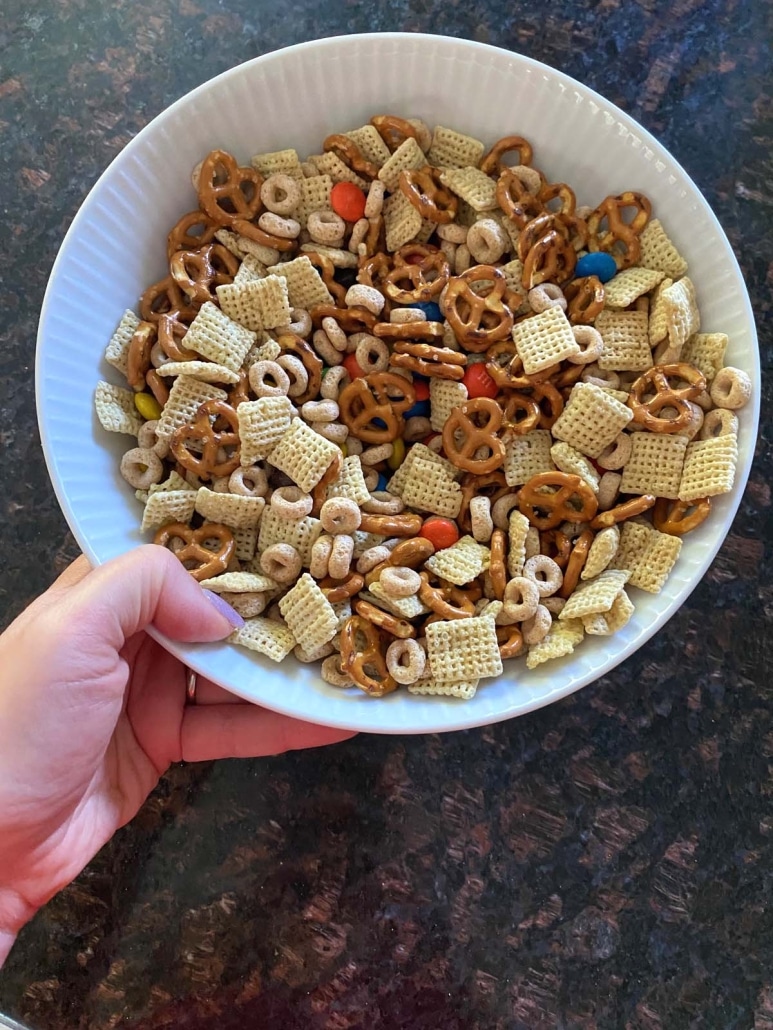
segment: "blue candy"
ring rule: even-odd
[[[387,477],[380,473],[378,476],[377,491],[386,491],[387,487]]]
[[[416,416],[429,417],[430,413],[430,400],[424,400],[422,401],[418,401],[408,410],[404,414],[404,418],[407,419]]]
[[[443,316],[440,308],[438,304],[434,302],[417,302],[408,306],[420,310],[426,315],[427,320],[432,321],[443,321]]]
[[[608,253],[599,251],[586,254],[577,260],[575,271],[575,277],[584,277],[594,275],[603,283],[607,282],[617,274],[617,266],[614,258]]]

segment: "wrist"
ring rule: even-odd
[[[0,968],[2,967],[16,939],[18,933],[25,924],[35,915],[36,909],[31,905],[15,889],[0,886]]]

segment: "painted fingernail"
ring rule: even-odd
[[[236,629],[240,629],[245,625],[245,621],[239,613],[219,595],[212,591],[207,589],[203,589],[204,594],[216,610]]]

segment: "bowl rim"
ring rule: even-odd
[[[401,32],[378,32],[337,35],[293,44],[254,57],[202,82],[159,112],[111,159],[84,197],[61,243],[49,275],[38,324],[35,360],[35,390],[38,428],[49,477],[62,512],[82,551],[93,565],[102,563],[84,535],[57,471],[55,456],[41,401],[46,327],[57,280],[66,264],[70,247],[90,214],[90,201],[105,179],[123,163],[180,108],[229,78],[238,78],[252,68],[280,59],[362,43],[428,43],[461,47],[469,52],[506,58],[535,72],[546,72],[611,115],[633,136],[650,148],[691,191],[691,200],[700,207],[701,216],[710,222],[742,287],[742,308],[748,327],[756,384],[760,383],[759,345],[753,311],[737,257],[719,221],[699,186],[663,144],[633,117],[599,93],[560,70],[528,56],[493,45],[440,34]],[[696,563],[692,581],[677,603],[671,601],[604,672],[591,671],[547,696],[512,702],[494,715],[475,716],[466,704],[455,705],[453,719],[439,717],[445,708],[438,710],[438,723],[414,728],[389,720],[388,705],[384,707],[384,723],[378,726],[364,725],[358,720],[359,707],[352,705],[351,720],[325,717],[324,711],[314,714],[313,721],[321,725],[389,735],[447,732],[478,727],[525,715],[560,700],[611,673],[630,658],[670,620],[697,587],[725,541],[739,508],[754,457],[753,444],[744,462],[739,461],[733,489],[734,497],[723,536],[708,545],[706,554]],[[146,631],[189,668],[202,675],[207,675],[194,647],[170,640],[151,626]],[[758,435],[761,393],[757,388],[744,410],[744,421],[755,440]],[[283,706],[281,696],[274,701],[258,700],[230,685],[225,688],[251,702],[296,718],[304,718],[294,708]]]

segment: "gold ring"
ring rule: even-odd
[[[186,703],[189,705],[196,705],[197,673],[194,671],[188,668],[186,678]]]

